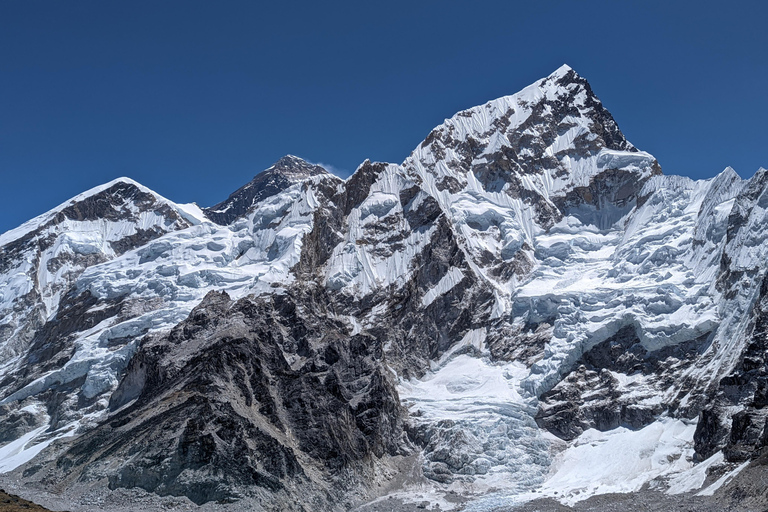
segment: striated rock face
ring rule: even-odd
[[[711,335],[705,334],[698,338],[650,352],[643,345],[632,326],[625,326],[608,339],[598,344],[582,355],[579,366],[573,370],[551,390],[540,396],[540,410],[535,418],[539,425],[565,440],[573,440],[590,428],[606,431],[622,426],[640,429],[653,422],[664,412],[676,414],[676,404],[650,400],[636,393],[628,393],[621,381],[626,376],[632,376],[638,380],[642,379],[649,388],[646,393],[654,389],[663,390],[674,388],[680,371],[689,367],[710,347]]]
[[[730,168],[709,181],[662,175],[658,161],[629,143],[586,81],[566,65],[518,93],[460,112],[434,129],[401,165],[365,161],[346,182],[297,157],[284,157],[218,205],[205,209],[173,203],[130,181],[119,180],[88,192],[0,238],[0,472],[21,466],[22,477],[44,488],[70,489],[77,485],[139,488],[163,496],[185,496],[197,504],[244,499],[266,509],[341,510],[373,497],[398,476],[393,469],[408,454],[418,467],[407,475],[431,486],[516,493],[558,485],[556,496],[583,497],[610,487],[557,474],[602,432],[634,439],[640,453],[617,469],[651,468],[623,477],[621,493],[651,482],[662,488],[696,480],[720,460],[741,461],[757,456],[765,446],[768,391],[765,355],[766,170],[745,182]],[[636,440],[657,435],[653,447]]]

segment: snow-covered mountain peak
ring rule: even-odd
[[[355,485],[389,463],[389,456],[419,452],[420,473],[429,480],[478,493],[493,487],[514,494],[542,485],[574,501],[599,491],[592,476],[573,489],[563,482],[570,454],[596,447],[592,440],[615,436],[599,453],[616,452],[621,465],[641,468],[653,452],[654,469],[613,479],[629,491],[679,471],[695,470],[692,455],[708,457],[724,446],[740,457],[765,446],[768,393],[766,362],[768,283],[763,262],[768,258],[768,170],[744,181],[730,167],[708,181],[664,175],[654,157],[632,146],[584,78],[565,65],[519,92],[458,113],[434,129],[401,165],[365,160],[346,181],[292,154],[281,158],[219,204],[207,209],[174,204],[128,178],[119,178],[84,193],[0,238],[0,439],[13,440],[0,452],[0,472],[24,463],[52,442],[74,435],[74,442],[19,474],[50,478],[48,461],[66,469],[61,478],[106,479],[117,486],[186,496],[196,502],[226,500],[252,492],[272,504],[319,492],[314,508],[347,508],[347,488],[333,490],[340,467]],[[659,451],[652,446],[663,432],[674,433],[675,442]],[[617,445],[640,437],[655,440],[627,451]]]
[[[299,157],[292,155],[287,155],[281,158],[270,167],[263,172],[266,173],[278,173],[293,180],[303,180],[313,176],[329,174],[326,169],[319,165],[313,164]]]
[[[200,215],[194,208],[175,204],[129,178],[119,178],[82,193],[22,225],[0,236],[0,254],[4,255],[0,263],[0,366],[26,350],[40,336],[39,344],[46,340],[45,335],[37,331],[44,322],[51,319],[57,314],[61,301],[76,280],[86,268],[111,260],[170,232],[180,230],[201,222]]]
[[[32,232],[49,224],[59,224],[66,219],[76,221],[106,219],[111,221],[128,220],[142,209],[157,208],[168,208],[187,223],[196,224],[202,220],[202,215],[191,207],[178,205],[132,179],[125,177],[120,177],[87,190],[19,226],[0,235],[0,247],[27,236]]]
[[[549,76],[564,76],[571,71],[573,71],[573,68],[567,64],[564,63]]]
[[[589,83],[568,66],[564,66],[519,92],[460,112],[436,127],[399,167],[394,166],[379,176],[362,166],[353,176],[368,174],[379,185],[365,188],[382,195],[369,197],[389,206],[391,197],[412,198],[411,188],[418,187],[446,215],[474,272],[491,285],[497,295],[495,314],[502,315],[511,305],[509,299],[521,283],[528,279],[537,259],[534,253],[538,238],[567,216],[587,226],[606,231],[635,207],[644,182],[662,172],[653,155],[638,150],[626,140],[611,115],[593,93]],[[349,276],[366,265],[354,259],[340,275]],[[392,215],[395,209],[381,209]]]
[[[97,186],[91,188],[72,198],[53,210],[51,211],[56,211],[67,205],[72,205],[94,196],[115,194],[124,196],[137,193],[146,194],[159,199],[163,202],[170,202],[170,201],[151,189],[136,181],[128,177],[119,177]]]
[[[254,205],[267,198],[275,195],[285,190],[296,183],[317,177],[341,182],[341,180],[330,173],[321,166],[309,162],[293,155],[285,155],[271,166],[258,174],[249,182],[234,192],[224,201],[204,210],[206,216],[215,223],[222,225],[228,225],[247,214]]]
[[[563,66],[553,73],[518,92],[460,112],[436,127],[403,164],[410,172],[435,185],[438,191],[448,190],[454,194],[474,180],[487,192],[504,192],[512,196],[529,196],[528,191],[547,199],[565,195],[576,187],[587,187],[594,177],[609,169],[627,169],[641,182],[661,170],[653,156],[638,151],[623,135],[613,118],[593,92],[588,82],[568,66]]]

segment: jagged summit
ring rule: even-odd
[[[299,157],[290,154],[281,158],[262,173],[278,173],[287,178],[295,180],[302,180],[312,176],[330,174],[326,169],[319,165],[313,164]]]
[[[91,188],[77,195],[27,222],[0,235],[0,247],[27,236],[32,232],[68,220],[78,221],[104,219],[112,221],[127,221],[135,216],[137,209],[154,207],[175,210],[175,214],[189,224],[199,223],[201,216],[191,208],[176,204],[131,178],[121,177]]]
[[[425,185],[432,195],[439,198],[443,207],[453,209],[462,194],[504,194],[518,212],[512,216],[517,219],[529,217],[522,223],[530,238],[533,223],[547,230],[566,214],[577,215],[583,222],[605,227],[614,223],[631,209],[644,182],[662,171],[653,155],[637,150],[624,136],[610,113],[595,95],[589,83],[568,66],[561,66],[555,72],[512,95],[502,97],[458,113],[434,129],[403,163],[408,175]],[[490,204],[499,201],[489,197]]]
[[[317,176],[333,176],[322,166],[310,163],[305,160],[293,155],[286,155],[269,167],[255,176],[251,181],[234,192],[224,201],[212,207],[204,209],[205,215],[214,222],[221,225],[227,225],[246,214],[253,205],[266,198],[279,193],[296,183]]]
[[[518,92],[457,113],[433,130],[404,163],[409,168],[423,168],[436,177],[440,189],[457,187],[453,180],[463,181],[462,176],[474,167],[484,166],[485,170],[476,175],[485,186],[496,189],[509,182],[512,188],[526,188],[549,196],[563,195],[571,188],[588,185],[594,175],[608,168],[617,168],[613,152],[638,153],[636,160],[646,160],[639,167],[659,166],[650,155],[638,151],[624,136],[612,116],[595,95],[589,83],[565,64],[553,73]],[[656,174],[658,170],[648,170],[640,174]]]
[[[608,169],[631,168],[637,171],[632,179],[641,182],[660,171],[659,165],[651,155],[637,150],[624,136],[612,116],[595,95],[589,83],[565,63],[548,76],[515,93],[457,113],[435,129],[403,163],[404,168],[421,174],[425,171],[437,180],[436,189],[456,191],[466,180],[466,173],[473,167],[475,176],[488,191],[498,191],[506,187],[508,194],[530,196],[524,189],[544,198],[563,196],[575,188],[588,186],[594,176]],[[286,155],[220,203],[204,210],[206,217],[219,224],[227,225],[246,214],[253,204],[277,193],[294,183],[314,176],[331,174],[325,169],[293,155]],[[545,225],[558,216],[552,213],[552,206],[541,203],[539,213]],[[637,153],[633,158],[612,152]],[[368,170],[367,160],[359,167]]]
[[[550,76],[562,76],[566,75],[569,71],[574,71],[572,67],[565,63],[562,65],[552,73],[551,72]]]

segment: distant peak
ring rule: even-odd
[[[119,184],[128,185],[132,185],[138,188],[150,190],[138,182],[130,178],[126,177],[119,177],[109,181],[93,187],[87,190],[71,199],[72,200],[79,196],[92,195],[101,191],[106,190],[114,186]]]
[[[268,173],[278,173],[282,175],[286,178],[292,181],[304,179],[314,176],[328,174],[330,173],[323,167],[319,165],[311,163],[299,157],[289,154],[281,158],[270,167],[263,172]]]
[[[287,154],[278,160],[274,165],[286,165],[295,164],[308,163],[307,161],[295,155]]]
[[[146,189],[146,187],[134,180],[130,178],[126,177],[118,177],[95,188],[100,189],[106,189],[118,184],[126,184],[135,186],[141,189]]]
[[[740,190],[747,181],[742,179],[736,171],[732,167],[728,166],[721,172],[711,179],[713,190],[720,190],[724,189],[729,190],[735,187]],[[731,195],[734,196],[738,194],[734,191]]]
[[[171,205],[176,208],[175,204],[147,187],[128,177],[120,177],[89,189],[63,202],[54,208],[30,220],[18,227],[0,234],[0,246],[17,239],[35,229],[52,220],[58,215],[63,213],[69,218],[77,221],[102,219],[115,220],[117,214],[113,212],[107,213],[102,212],[97,215],[92,211],[83,213],[80,205],[84,202],[95,202],[94,198],[107,199],[100,203],[99,208],[106,208],[115,201],[119,203],[123,200],[134,200],[138,195],[143,195],[143,199],[148,199],[153,203],[159,201]],[[87,216],[81,218],[82,214]]]
[[[157,193],[147,187],[132,179],[127,177],[119,177],[110,181],[87,190],[69,200],[70,203],[76,202],[111,189],[118,185],[128,185],[134,187],[142,192],[151,194],[157,197],[161,197]]]
[[[297,183],[302,182],[316,176],[332,176],[326,169],[319,165],[311,163],[299,157],[290,154],[282,157],[271,166],[258,174],[249,182],[234,192],[224,201],[212,207],[204,209],[205,215],[212,221],[221,225],[227,225],[247,214],[254,205],[265,199],[280,193]]]
[[[539,82],[538,83],[540,87],[563,89],[575,84],[586,89],[589,96],[594,96],[588,81],[567,64],[563,64],[548,76]]]

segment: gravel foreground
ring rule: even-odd
[[[688,495],[669,496],[658,492],[648,491],[626,494],[610,494],[593,497],[572,507],[565,506],[553,500],[543,499],[516,506],[504,506],[490,510],[494,512],[510,511],[521,512],[630,512],[638,511],[651,512],[689,511],[694,512],[768,512],[768,501],[765,496],[768,487],[763,487],[763,497],[742,497],[736,488],[727,496],[699,497]],[[427,501],[412,503],[406,503],[397,498],[381,500],[352,510],[356,512],[418,512],[427,511],[440,512],[449,510]],[[0,512],[43,512],[52,510],[0,490]],[[137,510],[211,510],[211,507],[197,507],[192,504],[177,502],[167,502],[159,508],[150,506],[143,508],[131,499],[132,504],[125,508],[121,507],[107,506],[103,508],[89,508],[94,511]],[[226,506],[215,506],[219,510],[261,510],[257,508],[245,508],[240,505],[235,504]],[[464,510],[464,504],[459,504],[455,511]],[[145,500],[144,505],[150,505]]]
[[[540,499],[521,504],[482,508],[482,512],[636,512],[768,512],[768,454],[764,454],[711,496],[697,496],[693,493],[670,495],[654,490],[646,489],[633,493],[596,495],[570,507],[551,499]],[[7,475],[2,476],[0,483],[7,491],[0,491],[0,512],[33,511],[93,511],[116,512],[140,511],[211,512],[262,511],[262,507],[247,499],[231,504],[208,503],[198,506],[186,499],[172,496],[161,497],[136,489],[119,489],[110,491],[103,487],[76,490],[77,504],[62,496],[20,485]],[[473,498],[449,491],[436,499],[403,499],[401,492],[349,509],[354,512],[421,512],[474,511]],[[301,510],[301,505],[287,503],[284,510]],[[411,478],[406,477],[398,483],[402,484]]]
[[[31,502],[23,499],[18,496],[6,493],[4,490],[0,489],[0,512],[19,512],[23,511],[28,512],[40,512],[50,510]]]

